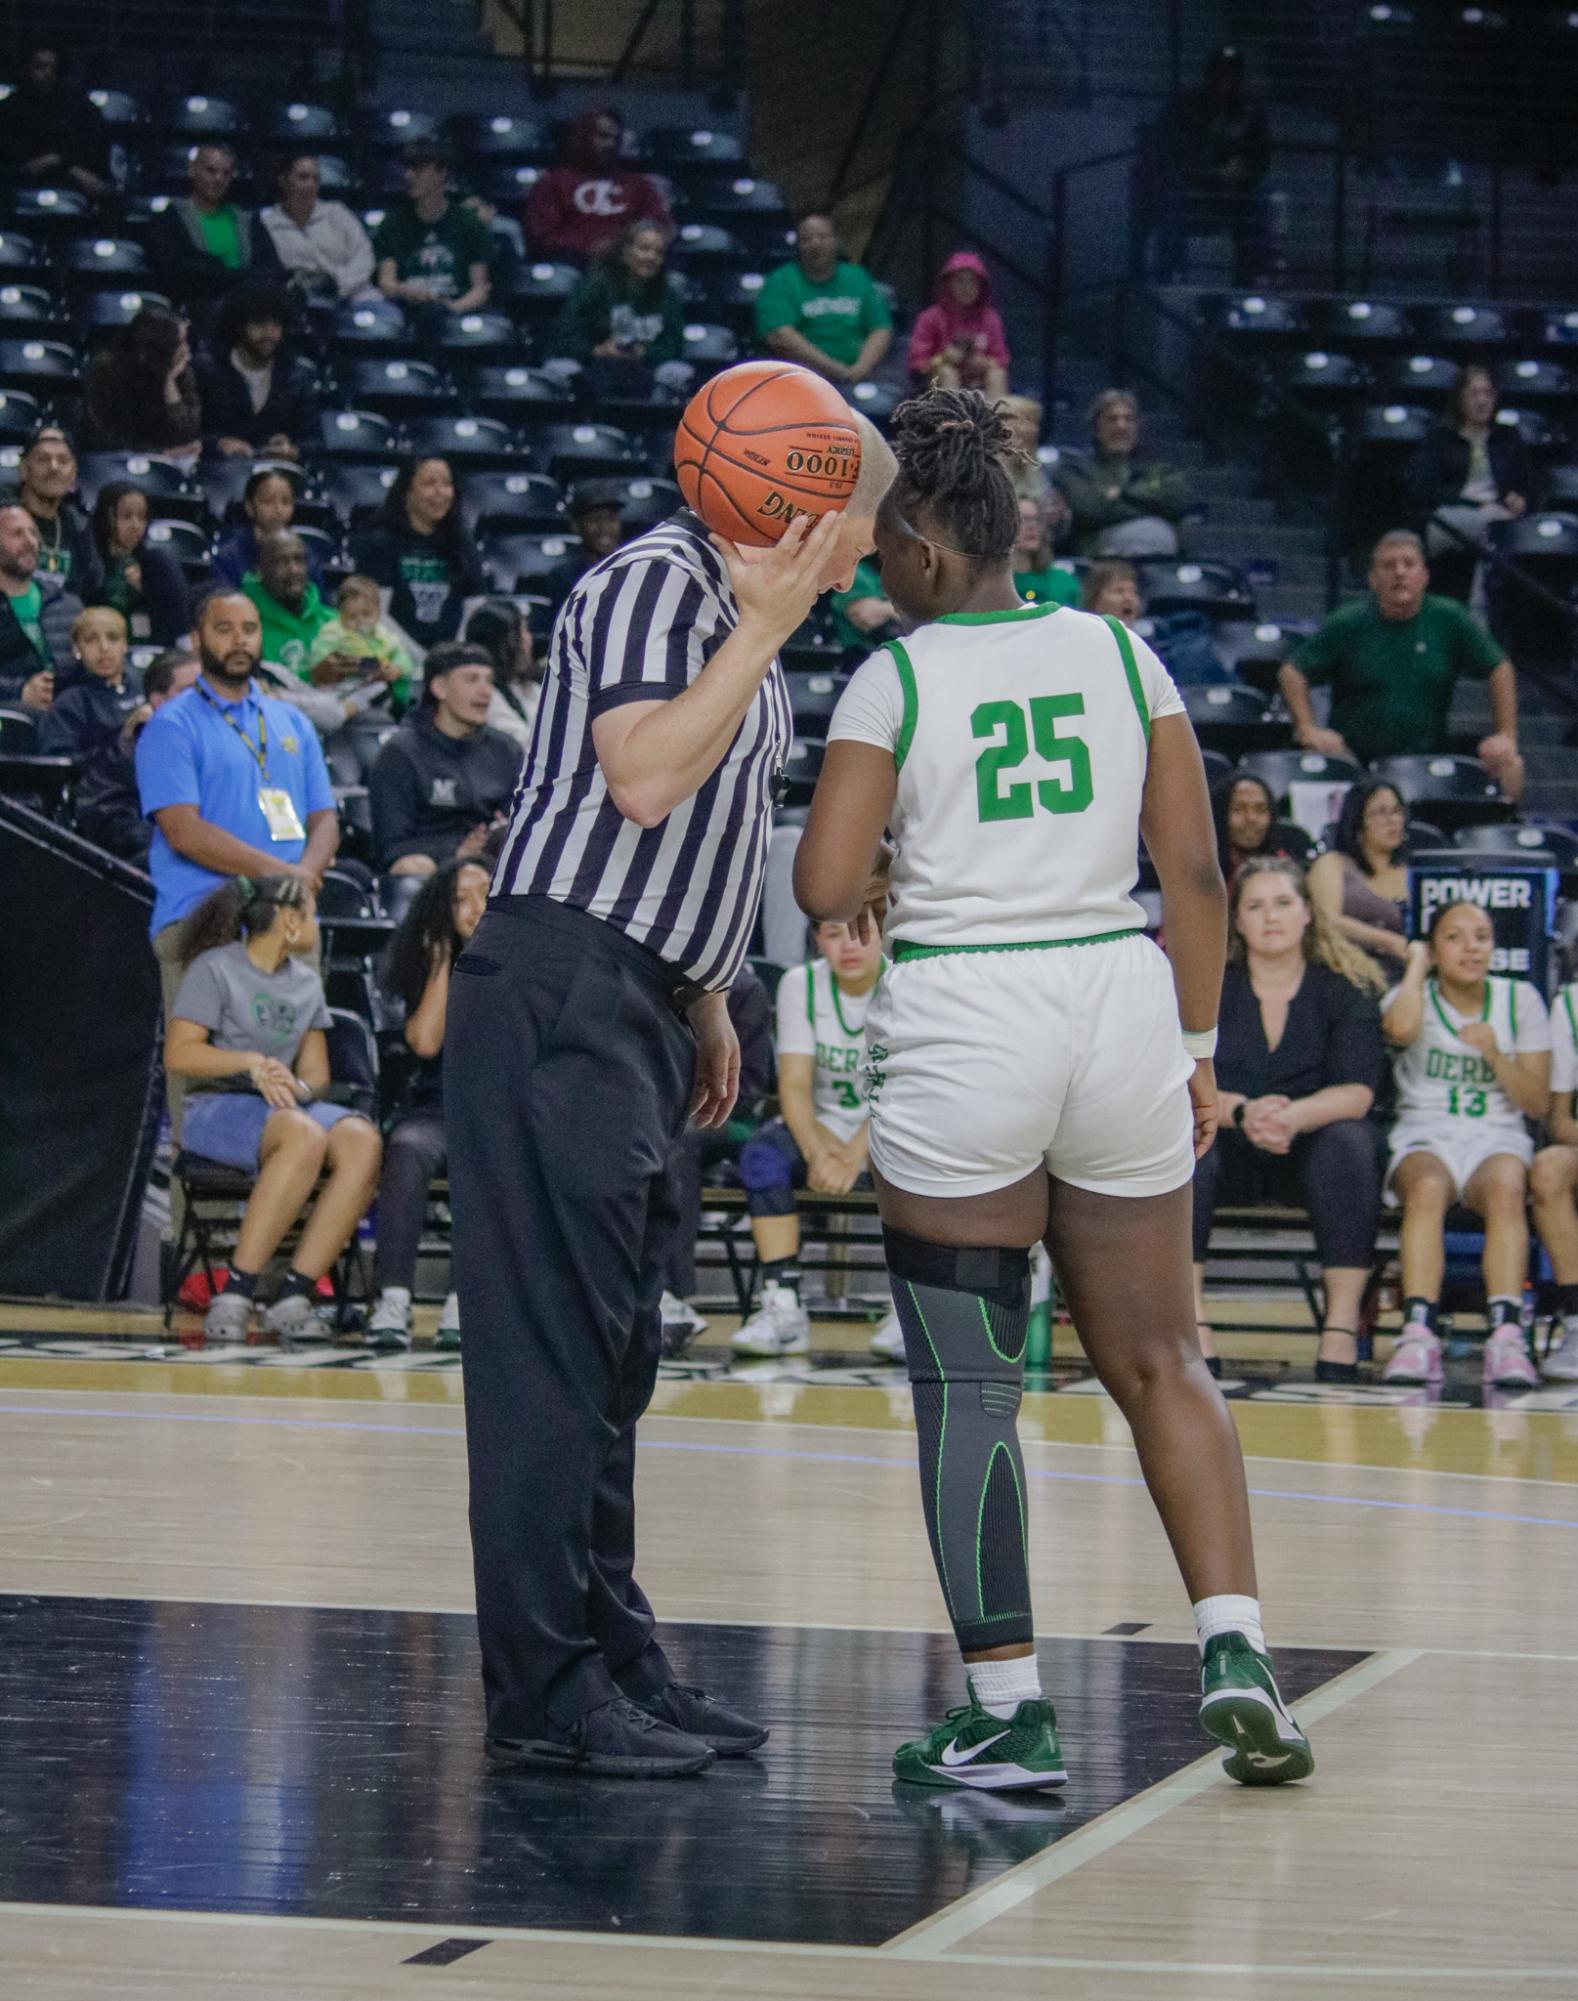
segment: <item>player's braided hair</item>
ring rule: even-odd
[[[310,893],[299,877],[267,876],[258,878],[234,877],[209,894],[188,916],[179,935],[177,955],[183,967],[204,952],[269,931],[282,909],[306,910]]]
[[[1007,463],[1013,451],[1011,428],[999,408],[978,391],[937,389],[901,404],[892,420],[889,439],[899,464],[899,480],[906,495],[926,503],[953,536],[956,549],[981,564],[1006,559],[1015,544],[1019,525],[1018,501]]]

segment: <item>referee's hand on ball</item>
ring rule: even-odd
[[[746,549],[714,533],[710,539],[724,558],[742,624],[752,626],[776,648],[804,623],[823,587],[822,572],[841,521],[840,514],[831,512],[818,516],[802,514],[789,524],[780,540],[768,550]]]

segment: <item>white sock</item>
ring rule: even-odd
[[[1037,1658],[1033,1652],[1020,1658],[994,1661],[979,1661],[967,1665],[967,1679],[976,1699],[988,1713],[1005,1720],[1011,1720],[1021,1702],[1040,1699],[1042,1693]]]
[[[380,1304],[386,1303],[404,1308],[409,1307],[411,1300],[411,1291],[407,1288],[388,1286],[383,1288],[380,1297]]]
[[[1244,1595],[1223,1594],[1204,1598],[1192,1606],[1201,1653],[1210,1639],[1228,1632],[1241,1632],[1258,1652],[1266,1652],[1260,1608],[1258,1599]]]

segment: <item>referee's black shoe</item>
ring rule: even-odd
[[[680,1729],[648,1708],[618,1695],[589,1710],[569,1726],[542,1737],[515,1739],[488,1736],[485,1747],[489,1762],[497,1772],[528,1768],[553,1769],[599,1776],[655,1779],[684,1777],[699,1773],[713,1762],[715,1752],[705,1741]]]
[[[635,1698],[636,1705],[661,1724],[680,1731],[708,1746],[719,1757],[746,1755],[761,1747],[769,1738],[769,1730],[718,1703],[701,1690],[671,1682],[651,1695]]]

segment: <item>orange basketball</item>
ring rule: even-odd
[[[771,547],[800,513],[841,512],[854,490],[860,467],[860,436],[852,410],[832,384],[806,368],[778,361],[752,361],[728,369],[707,382],[688,404],[676,435],[674,457],[677,479],[685,501],[715,533],[748,547]]]

